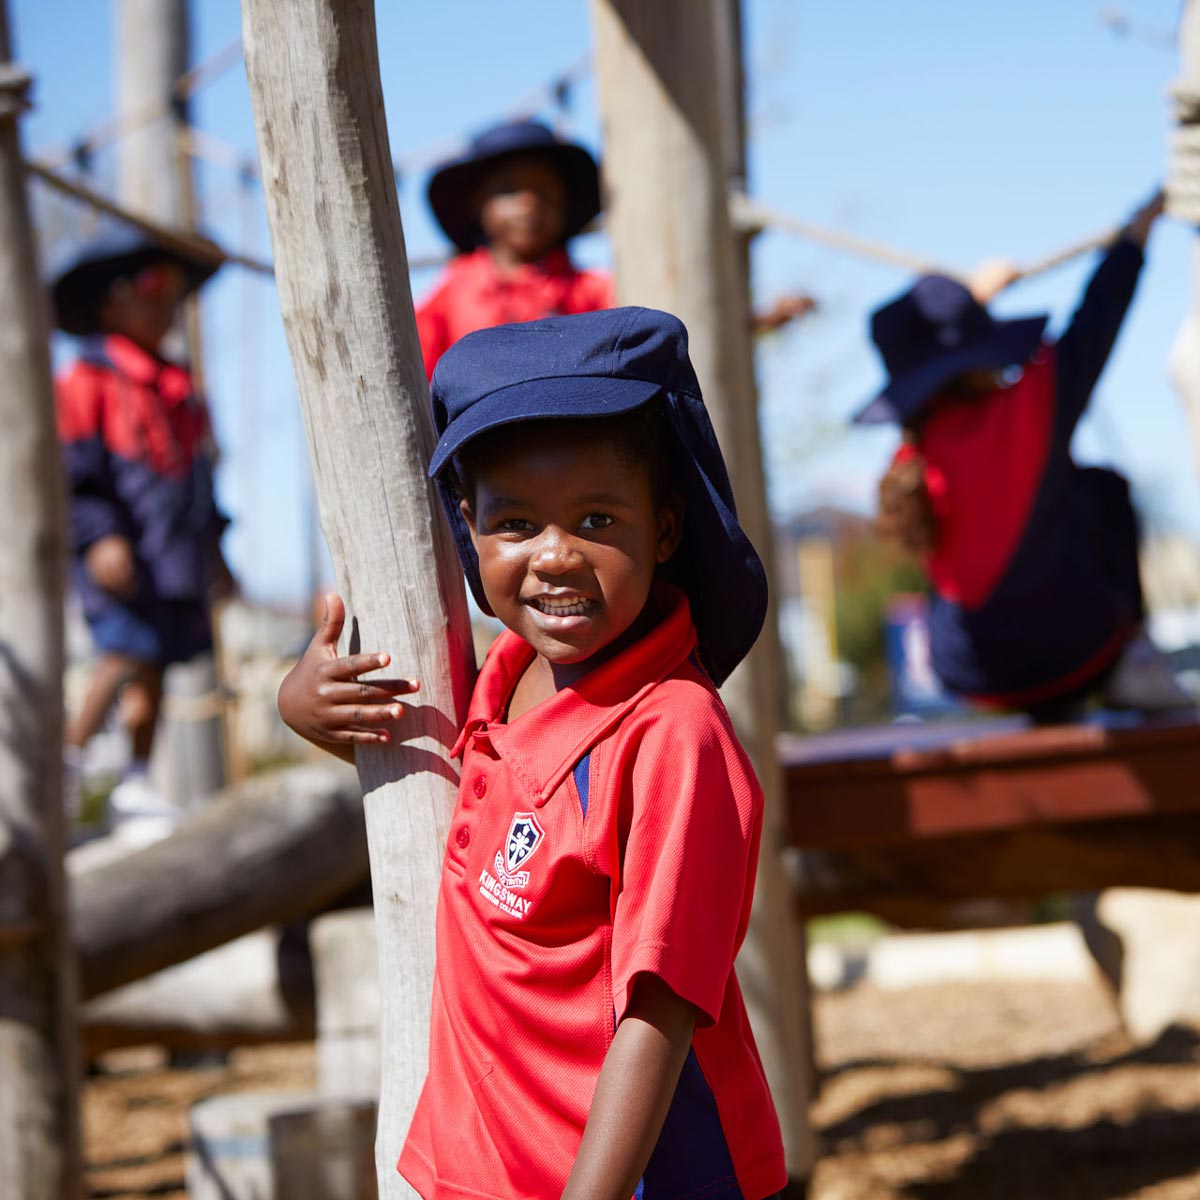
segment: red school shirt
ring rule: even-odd
[[[502,720],[515,685],[534,656],[530,646],[510,631],[500,635],[483,665],[455,752],[463,755],[462,779],[446,851],[438,906],[429,1072],[397,1167],[424,1199],[558,1200],[577,1154],[601,1066],[640,973],[654,974],[699,1011],[692,1045],[656,1149],[634,1195],[645,1200],[704,1196],[706,1200],[763,1200],[787,1183],[780,1131],[733,967],[749,918],[762,818],[762,792],[713,685],[695,662],[696,636],[685,597],[664,588],[665,618],[640,641],[511,723]]]
[[[486,246],[452,259],[432,293],[417,307],[416,320],[427,376],[431,378],[438,359],[451,345],[470,332],[507,323],[531,321],[558,315],[573,315],[613,307],[614,299],[612,280],[604,273],[576,269],[564,247],[559,247],[537,263],[523,265],[513,272],[499,272]]]

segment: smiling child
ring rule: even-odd
[[[766,612],[766,580],[760,561],[737,522],[729,484],[677,318],[653,310],[628,308],[475,332],[445,354],[433,379],[433,407],[440,439],[431,463],[475,599],[506,626],[482,666],[454,753],[462,756],[462,773],[439,896],[429,1072],[398,1167],[425,1200],[459,1197],[589,1200],[697,1196],[713,1200],[765,1200],[787,1182],[780,1132],[733,966],[749,918],[762,820],[762,794],[716,689],[756,640]],[[386,742],[414,682],[360,683],[359,675],[387,664],[386,653],[337,657],[344,609],[333,595],[324,625],[279,692],[280,711],[293,730],[346,758],[357,745]]]

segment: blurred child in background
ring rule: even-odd
[[[432,292],[417,308],[416,319],[426,370],[430,378],[441,354],[467,333],[497,325],[602,310],[615,304],[612,280],[606,273],[577,269],[570,257],[566,244],[596,218],[601,208],[600,174],[593,156],[581,145],[565,142],[539,121],[528,120],[498,125],[478,136],[464,154],[436,168],[428,185],[428,202],[438,222],[458,251]],[[771,331],[808,312],[815,306],[809,296],[789,294],[754,319],[757,331]]]
[[[164,668],[212,649],[209,598],[232,589],[232,580],[219,546],[226,522],[213,496],[211,431],[207,411],[187,369],[164,360],[160,347],[176,320],[182,299],[212,276],[216,266],[158,246],[135,231],[118,230],[87,243],[52,282],[56,324],[84,340],[79,357],[56,380],[58,429],[70,495],[69,542],[74,559],[73,576],[99,657],[83,704],[67,728],[68,785],[77,787],[79,754],[118,698],[131,741],[131,759],[124,777],[109,796],[109,821],[115,832],[133,840],[146,840],[169,831],[173,814],[149,786],[147,767],[159,714]]]
[[[1087,697],[1100,692],[1108,705],[1149,710],[1178,708],[1191,702],[1143,631],[1144,612],[1138,566],[1138,528],[1126,480],[1112,470],[1077,466],[1070,454],[1071,438],[1113,347],[1136,287],[1147,237],[1163,206],[1159,195],[1139,210],[1104,255],[1069,326],[1055,345],[1043,341],[1046,315],[998,321],[983,307],[1018,275],[1010,263],[985,263],[967,286],[944,276],[927,276],[872,315],[871,334],[890,376],[884,389],[855,419],[863,423],[894,421],[903,429],[903,442],[879,487],[880,530],[920,557],[931,586],[930,636],[933,665],[946,688],[964,697],[1027,711],[1040,722],[1065,719],[1080,712]]]

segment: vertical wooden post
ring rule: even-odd
[[[729,176],[742,171],[740,27],[736,0],[593,0],[597,74],[604,131],[608,218],[622,300],[662,308],[678,315],[689,329],[691,354],[732,479],[742,524],[769,566],[771,544],[757,416],[751,340],[751,313],[745,245],[732,230],[728,209]],[[750,930],[737,967],[784,1131],[790,1175],[802,1179],[811,1172],[814,1148],[807,1116],[811,1079],[803,934],[793,913],[780,855],[783,839],[783,790],[774,745],[781,699],[779,638],[773,610],[755,649],[724,687],[725,702],[757,768],[766,796],[763,847]]]
[[[421,679],[420,703],[405,716],[405,742],[392,749],[359,751],[358,767],[364,790],[381,973],[383,1078],[376,1152],[382,1198],[409,1194],[394,1168],[427,1064],[428,1015],[432,985],[435,902],[457,775],[446,754],[466,705],[473,668],[470,631],[460,569],[447,525],[425,473],[434,438],[408,280],[407,263],[386,128],[371,0],[243,0],[244,45],[283,317],[309,440],[323,527],[353,624],[351,643],[392,654],[392,673]]]
[[[74,961],[67,927],[63,865],[65,834],[61,789],[63,636],[62,613],[64,545],[63,498],[48,349],[17,128],[26,78],[11,60],[6,2],[0,0],[0,379],[0,587],[0,1193],[15,1200],[71,1200],[79,1194],[78,1075]]]
[[[1200,0],[1188,0],[1182,14],[1179,32],[1181,71],[1174,88],[1178,124],[1173,136],[1167,183],[1168,212],[1200,227]],[[1186,315],[1171,352],[1169,370],[1186,411],[1191,429],[1196,464],[1200,468],[1200,241],[1199,237],[1193,249],[1195,268],[1195,294],[1191,311]]]

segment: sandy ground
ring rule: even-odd
[[[814,1176],[814,1200],[1200,1200],[1200,1028],[1173,1031],[1152,1047],[1136,1049],[1119,1033],[1110,1002],[1097,985],[1026,985],[964,985],[885,992],[864,987],[818,998],[814,1019],[823,1080],[813,1114],[827,1150]],[[222,1091],[303,1089],[313,1084],[314,1058],[311,1046],[241,1050],[222,1068],[182,1072],[127,1055],[120,1069],[90,1078],[85,1091],[85,1135],[90,1195],[108,1200],[182,1200],[187,1105]]]

